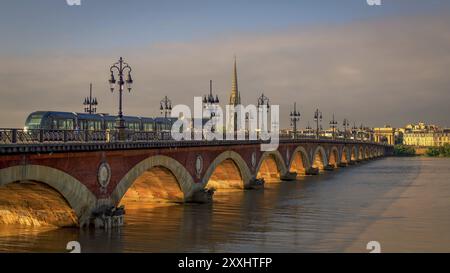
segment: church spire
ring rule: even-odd
[[[234,67],[233,72],[232,87],[230,99],[230,105],[237,105],[241,104],[240,97],[238,86],[237,66],[236,56],[234,56]]]

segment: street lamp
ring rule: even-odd
[[[213,87],[212,86],[213,82],[214,81],[210,80],[210,90],[208,95],[204,95],[203,100],[204,105],[205,103],[205,108],[208,108],[208,106],[213,106],[219,104],[219,99],[217,94],[214,98],[214,94],[213,96],[212,91]]]
[[[310,123],[308,120],[308,124],[306,128],[307,135],[309,136],[313,135],[313,129],[310,125]]]
[[[117,122],[117,127],[116,127],[119,131],[119,140],[125,140],[125,122],[123,117],[122,106],[122,98],[125,85],[129,92],[131,92],[133,81],[131,75],[132,69],[128,64],[124,62],[122,57],[120,57],[119,61],[112,65],[110,69],[111,77],[109,81],[111,92],[114,92],[116,85],[119,89],[119,110]],[[114,75],[114,70],[117,70],[119,80],[117,82]],[[124,80],[124,73],[128,72],[127,78],[128,79]]]
[[[338,124],[339,123],[335,120],[335,116],[333,113],[333,118],[331,122],[330,120],[330,125],[332,129],[332,139],[335,140],[335,134],[336,128]]]
[[[203,100],[204,107],[209,113],[210,119],[213,119],[216,115],[217,110],[219,103],[220,102],[217,93],[214,97],[213,92],[213,82],[214,81],[210,80],[210,88],[209,93],[208,95],[204,95]],[[211,131],[214,132],[215,130],[215,126],[212,126]]]
[[[268,120],[264,120],[264,117],[268,117],[264,115],[263,112],[264,107],[266,107],[266,110],[268,114],[269,112],[270,106],[270,102],[269,98],[262,93],[262,94],[258,99],[257,105],[258,109],[258,111],[261,115],[261,128],[259,128],[261,132],[265,131],[263,129],[266,124],[267,126],[267,132],[269,127],[268,123]]]
[[[290,113],[291,125],[292,126],[293,126],[294,135],[294,139],[298,138],[297,137],[297,122],[300,120],[301,114],[296,108],[296,103],[294,103],[294,111]]]
[[[93,98],[92,95],[92,82],[90,85],[90,95],[84,99],[83,105],[85,106],[84,111],[87,113],[91,114],[96,113],[96,107],[98,104],[97,98]]]
[[[160,109],[162,116],[163,114],[166,120],[167,118],[167,116],[171,114],[172,108],[172,103],[170,99],[169,100],[167,96],[165,96],[163,100],[161,100],[160,105]]]
[[[348,138],[347,137],[348,128],[350,125],[348,119],[344,119],[343,123],[344,129],[345,130],[344,133],[344,139]]]
[[[357,141],[358,126],[357,128],[355,121],[354,124],[352,128],[352,133],[355,141],[356,139]]]
[[[265,106],[267,107],[267,111],[269,111],[270,105],[270,101],[268,97],[266,97],[262,92],[262,94],[258,99],[258,108]]]
[[[365,137],[365,130],[364,130],[365,128],[363,124],[361,124],[360,127],[360,137],[361,141],[363,141]]]
[[[321,126],[319,126],[320,124],[318,123],[322,122],[323,116],[322,117],[322,112],[317,109],[316,110],[314,114],[314,120],[316,123],[316,138],[319,139],[320,137],[320,132],[319,134]]]

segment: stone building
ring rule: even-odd
[[[386,127],[379,128],[375,128],[373,129],[374,141],[380,143],[386,143],[390,145],[395,145],[395,134],[396,130],[390,126],[384,126]]]
[[[442,129],[435,125],[429,125],[422,123],[416,125],[414,124],[406,125],[403,138],[403,143],[404,145],[420,147],[438,147],[443,146],[446,144],[450,144],[450,129]]]

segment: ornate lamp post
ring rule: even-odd
[[[122,98],[125,85],[129,92],[131,92],[133,81],[131,75],[132,69],[128,64],[124,62],[122,57],[120,57],[119,61],[113,65],[112,65],[110,69],[111,77],[109,81],[110,85],[111,92],[114,92],[116,84],[119,90],[119,109],[116,128],[118,129],[119,133],[119,140],[125,140],[125,122],[123,116],[122,107],[122,103],[123,99]],[[114,70],[117,70],[119,80],[117,82],[114,75]],[[124,73],[128,72],[127,78],[128,79],[124,80]]]
[[[297,122],[300,120],[301,114],[296,108],[296,103],[294,103],[294,108],[293,112],[290,113],[291,125],[292,126],[293,126],[294,135],[294,139],[298,138],[297,137]]]
[[[330,125],[332,129],[332,139],[335,140],[336,128],[338,124],[339,123],[335,120],[335,116],[333,113],[333,118],[331,122],[330,120]]]
[[[360,140],[363,141],[365,137],[364,126],[362,123],[360,126]]]
[[[169,114],[170,116],[172,109],[172,103],[170,99],[169,99],[166,95],[162,101],[161,99],[160,106],[160,111],[163,116],[164,114],[164,116],[166,120]]]
[[[352,128],[352,133],[355,141],[356,139],[357,141],[357,137],[358,127],[357,128],[355,121],[354,124]]]
[[[262,112],[264,105],[266,108],[268,114],[270,107],[270,102],[269,98],[262,93],[262,95],[258,98],[257,107],[259,112],[260,110],[261,117],[265,117],[264,116]],[[262,122],[261,126],[267,125],[267,131],[269,127],[268,122],[268,120],[264,120],[264,118],[262,118]],[[262,133],[262,129],[264,128],[259,128],[261,131]]]
[[[348,138],[347,137],[348,128],[350,125],[348,119],[344,119],[343,123],[344,129],[344,139]]]
[[[323,119],[322,112],[318,109],[317,108],[314,114],[314,120],[316,123],[316,138],[319,139],[320,137],[320,130],[321,126],[319,126]]]
[[[313,129],[310,125],[309,121],[308,120],[308,124],[306,128],[306,129],[308,136],[313,135]]]
[[[85,107],[84,110],[85,112],[91,114],[96,113],[96,107],[98,104],[97,98],[92,97],[92,82],[90,85],[90,93],[89,97],[86,97],[83,103],[84,107]]]
[[[269,111],[270,107],[270,101],[268,97],[266,97],[263,93],[258,99],[258,105],[257,103],[258,108],[259,108],[265,105],[267,107],[267,111]]]
[[[204,107],[209,113],[209,115],[210,119],[214,118],[216,115],[217,108],[220,102],[217,93],[214,97],[213,92],[213,82],[214,81],[210,80],[210,88],[209,93],[208,95],[204,95],[203,100]],[[215,131],[215,127],[213,127],[211,129],[213,133]]]

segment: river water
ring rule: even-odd
[[[188,204],[144,209],[129,212],[126,218],[126,227],[108,232],[102,231],[81,231],[77,229],[64,229],[50,230],[19,227],[0,227],[0,252],[66,252],[66,244],[70,241],[79,241],[83,252],[369,252],[366,248],[368,241],[379,241],[382,252],[450,252],[450,159],[416,158],[388,158],[366,163],[294,182],[284,182],[267,186],[265,190],[228,192],[216,195],[214,203],[210,205]]]

